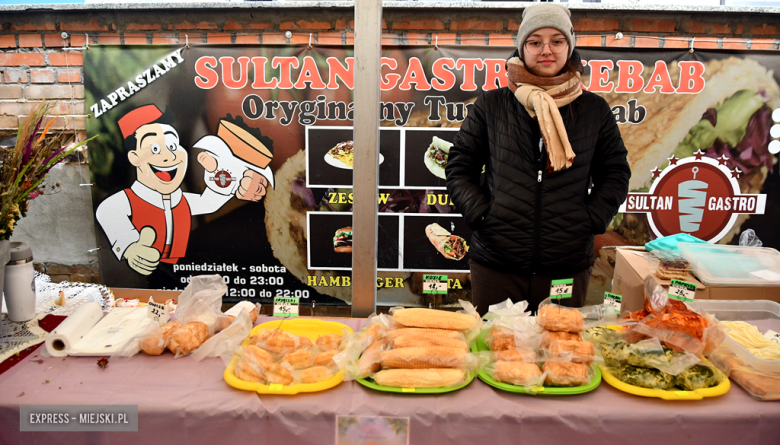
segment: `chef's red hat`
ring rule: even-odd
[[[142,106],[131,111],[118,120],[118,123],[122,133],[123,138],[133,135],[137,129],[144,125],[154,122],[164,114],[155,104],[153,104]]]

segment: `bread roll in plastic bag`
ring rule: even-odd
[[[168,349],[175,354],[176,358],[188,355],[201,346],[209,338],[209,332],[207,326],[200,321],[186,323],[174,330],[169,340]]]
[[[550,331],[556,331],[578,333],[585,330],[584,320],[581,313],[577,309],[573,309],[554,304],[549,304],[539,307],[537,322],[541,328]]]
[[[411,369],[469,367],[470,362],[473,362],[473,356],[459,348],[451,348],[436,346],[430,346],[428,347],[413,347],[388,350],[381,353],[381,363],[382,367]],[[471,368],[475,367],[476,363],[471,363]]]
[[[551,359],[557,361],[561,360],[587,364],[593,362],[596,356],[594,347],[592,343],[573,340],[552,340],[547,350],[547,356]]]
[[[542,367],[542,371],[545,375],[545,386],[581,386],[590,382],[594,373],[592,367],[584,364],[569,362],[559,362],[547,361]]]
[[[467,381],[469,374],[467,370],[459,368],[439,368],[435,369],[388,369],[380,371],[372,376],[374,381],[379,385],[391,387],[412,388],[441,388],[461,385]]]
[[[542,385],[544,381],[543,373],[537,364],[533,363],[501,361],[498,361],[483,368],[485,372],[495,380],[501,382],[524,387],[528,390]]]
[[[207,357],[220,357],[227,366],[229,364],[235,352],[241,349],[241,345],[251,332],[252,328],[252,322],[248,311],[241,311],[239,314],[228,327],[218,332],[213,336],[208,339],[196,350],[191,355],[195,361],[200,361]]]
[[[174,316],[184,324],[197,321],[205,324],[208,330],[208,335],[212,336],[221,327],[227,327],[231,322],[230,318],[222,313],[221,309],[223,296],[227,291],[227,286],[220,275],[203,275],[193,277],[183,292],[179,296]]]

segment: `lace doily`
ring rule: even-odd
[[[34,318],[26,322],[13,322],[8,319],[8,315],[4,313],[0,315],[0,363],[17,353],[22,351],[27,348],[42,343],[48,333],[38,326],[38,320],[46,316],[46,314],[39,314]]]
[[[105,312],[110,311],[114,304],[114,297],[110,290],[105,286],[95,284],[75,282],[68,282],[52,283],[49,276],[36,271],[34,279],[36,290],[36,315],[47,314],[66,316],[70,315],[81,305],[87,302],[94,302],[99,304]],[[59,298],[59,291],[64,291],[65,299],[65,304],[61,306],[56,305],[55,301]],[[3,302],[2,312],[7,312],[5,301]]]

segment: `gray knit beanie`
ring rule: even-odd
[[[535,31],[542,28],[554,28],[558,30],[566,36],[569,46],[568,56],[570,57],[575,47],[575,35],[571,21],[571,14],[569,9],[558,4],[550,3],[540,3],[525,8],[522,15],[522,21],[518,31],[517,40],[517,46],[522,59],[523,53],[523,47],[527,37]]]

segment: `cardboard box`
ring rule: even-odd
[[[613,279],[612,292],[622,296],[622,310],[635,311],[642,309],[644,305],[644,278],[654,272],[656,265],[650,258],[650,254],[642,247],[617,247],[615,271]],[[697,285],[695,299],[737,300],[768,300],[780,302],[780,287],[756,286],[707,286],[697,280],[691,274],[686,281]],[[655,276],[656,280],[667,289],[671,281],[661,279]]]

